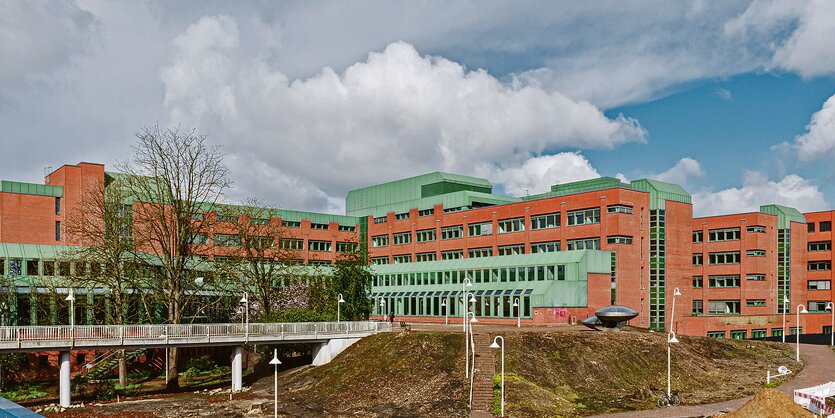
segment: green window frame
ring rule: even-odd
[[[809,242],[807,245],[808,252],[814,252],[831,251],[831,241],[817,241],[813,242]]]
[[[709,253],[709,265],[734,264],[740,264],[740,252],[736,251],[734,252],[721,252]]]
[[[410,244],[411,242],[411,232],[401,232],[403,233],[399,233],[393,234],[393,245],[401,245]]]
[[[808,271],[827,271],[831,270],[831,260],[820,260],[818,261],[808,261],[807,267]]]
[[[517,232],[521,232],[525,230],[525,225],[524,218],[512,218],[510,219],[505,219],[497,221],[498,230],[498,234],[501,234]]]
[[[424,230],[419,230],[415,232],[416,242],[430,242],[435,241],[436,237],[436,229],[426,229]]]
[[[531,244],[531,253],[543,253],[556,252],[560,251],[560,241],[553,241],[551,242],[540,242]]]
[[[615,205],[611,205],[607,206],[607,213],[611,214],[616,213],[629,214],[633,214],[633,208],[632,206],[617,204]]]
[[[740,238],[740,228],[731,228],[713,229],[708,231],[708,242],[717,242],[739,240]]]
[[[586,225],[591,224],[600,224],[600,207],[596,208],[590,208],[571,211],[567,212],[567,225],[570,226]]]
[[[470,237],[490,235],[492,234],[492,222],[482,222],[484,223],[470,224],[468,226],[468,236]]]
[[[531,216],[531,230],[535,230],[555,228],[560,227],[560,212],[554,212],[556,213],[543,214],[539,215]]]
[[[384,247],[389,245],[389,236],[387,235],[378,235],[376,236],[372,236],[371,242],[372,244],[372,248]]]
[[[445,227],[441,228],[441,239],[443,240],[458,239],[463,238],[463,225],[458,225],[454,226]]]
[[[332,252],[332,241],[312,240],[308,240],[308,247],[309,251],[318,252]]]
[[[748,227],[746,229],[748,233],[764,233],[766,232],[766,228],[765,226],[757,225],[746,226]]]
[[[582,249],[591,250],[600,250],[600,238],[598,237],[596,238],[589,238],[570,240],[567,241],[567,250],[584,250]]]
[[[736,288],[740,287],[740,275],[709,275],[708,286],[710,288]]]

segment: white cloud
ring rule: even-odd
[[[832,158],[835,153],[835,94],[825,102],[820,110],[813,114],[804,134],[797,136],[792,143],[784,143],[777,147],[777,149],[794,149],[797,153],[800,159],[806,161],[825,158]]]
[[[388,45],[383,51],[369,54],[367,60],[350,66],[341,75],[327,67],[311,78],[292,80],[258,56],[250,58],[239,53],[237,24],[226,16],[201,18],[174,41],[174,62],[161,73],[166,87],[165,100],[173,121],[198,125],[225,145],[225,151],[232,156],[238,187],[253,195],[273,194],[283,206],[324,210],[336,199],[341,199],[350,188],[435,170],[476,174],[488,167],[515,167],[546,150],[565,147],[609,149],[629,141],[643,141],[646,134],[637,121],[622,117],[610,119],[588,102],[576,102],[560,94],[534,87],[502,83],[483,70],[471,71],[443,57],[420,56],[412,45],[400,42]],[[271,167],[254,175],[252,167]]]
[[[573,153],[565,152],[552,155],[546,155],[530,158],[520,166],[501,169],[497,169],[495,173],[489,176],[492,181],[503,186],[506,193],[516,196],[522,196],[526,194],[535,194],[549,191],[552,185],[600,177],[600,175],[585,157],[578,152]]]
[[[646,177],[682,185],[687,183],[690,178],[695,177],[703,177],[704,173],[699,162],[691,157],[683,157],[673,167],[659,174],[651,174]]]
[[[723,88],[720,88],[716,90],[715,89],[714,94],[721,99],[727,101],[729,101],[733,99],[732,93],[728,90]]]
[[[769,180],[763,173],[755,172],[747,172],[744,177],[742,187],[729,188],[715,192],[705,189],[693,194],[694,216],[704,216],[757,211],[761,205],[770,204],[778,204],[796,208],[802,212],[825,210],[828,206],[822,193],[814,182],[791,173],[778,181]]]

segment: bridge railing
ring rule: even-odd
[[[226,337],[296,335],[345,334],[390,331],[389,323],[369,321],[351,322],[279,323],[251,323],[247,324],[237,323],[211,324],[174,324],[154,325],[148,324],[126,325],[80,325],[72,326],[66,325],[44,326],[10,326],[0,327],[0,342],[36,341],[83,340],[179,339]]]

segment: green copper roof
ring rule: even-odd
[[[385,216],[388,212],[401,213],[406,212],[413,208],[419,210],[432,209],[435,204],[441,204],[445,209],[456,208],[471,208],[475,206],[495,205],[519,202],[521,199],[517,198],[477,192],[471,191],[458,191],[435,196],[418,199],[403,201],[375,207],[362,209],[348,212],[348,215],[363,216],[375,216],[373,217]]]
[[[63,197],[63,187],[59,186],[46,185],[2,180],[0,183],[0,192],[46,196],[51,197]]]
[[[780,205],[772,204],[770,205],[764,205],[760,207],[760,212],[765,214],[776,215],[778,218],[778,229],[790,229],[790,222],[806,223],[806,217],[800,212],[797,209]]]
[[[615,188],[631,188],[629,184],[621,182],[619,179],[610,177],[601,177],[599,178],[585,180],[551,186],[551,191],[545,193],[524,197],[523,200],[534,200],[582,193],[594,191],[605,190]]]
[[[581,263],[588,267],[583,273],[596,273],[611,274],[611,256],[609,251],[593,250],[574,250],[556,252],[485,257],[410,263],[402,263],[371,266],[373,274],[385,274],[475,269],[509,267],[532,265]]]
[[[665,201],[671,201],[692,204],[692,200],[690,194],[679,185],[662,181],[649,179],[633,180],[630,184],[633,189],[650,193],[650,209],[666,209]]]
[[[43,245],[8,243],[0,243],[0,258],[42,259],[55,259],[64,251],[69,250],[76,247],[65,246]]]

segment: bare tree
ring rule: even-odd
[[[128,289],[135,289],[140,285],[134,258],[134,252],[132,207],[130,203],[130,194],[121,177],[115,177],[107,185],[103,181],[84,186],[80,207],[67,218],[66,225],[68,235],[81,245],[65,251],[60,255],[61,263],[75,263],[76,267],[69,278],[70,286],[74,288],[101,288],[107,290],[112,303],[106,313],[114,324],[126,324],[125,297]],[[118,351],[119,384],[123,386],[127,385],[127,368],[124,349]],[[94,304],[95,309],[105,308]]]
[[[206,135],[198,134],[193,130],[184,131],[179,128],[163,128],[157,125],[145,128],[136,134],[137,140],[133,147],[133,156],[117,166],[126,175],[125,180],[136,200],[133,213],[136,252],[150,256],[149,262],[156,264],[151,270],[151,279],[147,286],[166,308],[168,323],[182,323],[186,311],[196,311],[190,304],[203,303],[198,296],[201,287],[214,287],[219,283],[207,280],[195,285],[195,278],[201,274],[194,270],[193,245],[194,235],[208,229],[209,217],[204,216],[206,210],[218,204],[231,184],[219,147],[206,144]],[[169,389],[179,388],[177,370],[178,349],[172,347],[169,351],[169,378],[167,385]]]

